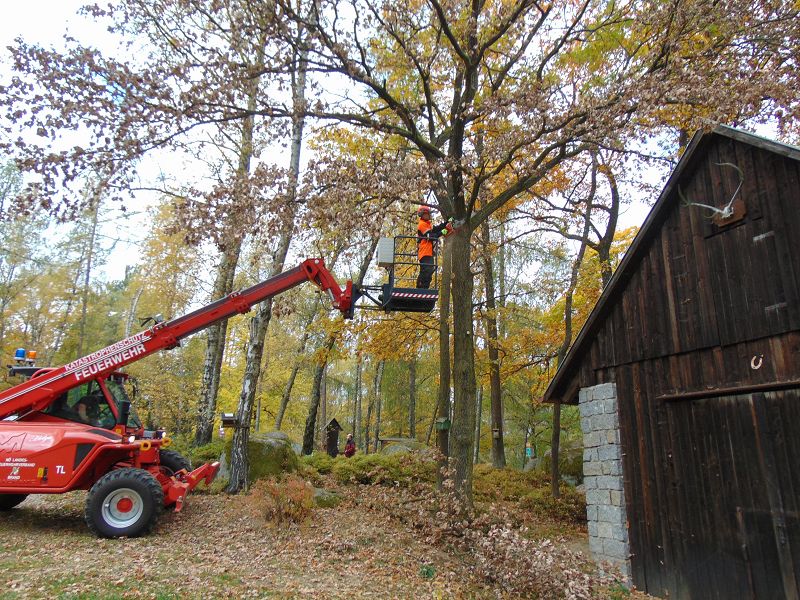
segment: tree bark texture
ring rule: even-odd
[[[207,329],[207,341],[200,395],[198,406],[197,426],[194,444],[198,446],[210,443],[213,435],[213,428],[224,348],[227,331],[227,320],[223,320]],[[242,242],[240,237],[235,237],[226,244],[221,254],[216,276],[211,300],[216,300],[227,296],[232,290],[236,267],[238,263]]]
[[[315,442],[316,433],[317,415],[319,409],[321,394],[321,384],[327,362],[327,357],[331,350],[335,344],[338,337],[337,333],[328,334],[328,336],[323,347],[323,354],[322,363],[315,365],[314,369],[312,389],[309,399],[308,410],[304,432],[302,454],[309,455],[313,453]]]
[[[374,442],[374,452],[378,452],[379,448],[379,441],[381,426],[381,419],[382,397],[381,391],[383,374],[385,362],[381,360],[377,367],[375,382],[375,419]]]
[[[260,377],[264,342],[272,314],[272,299],[261,304],[251,324],[247,355],[247,359],[237,413],[238,431],[247,426],[241,435],[234,435],[231,465],[231,478],[228,488],[229,492],[237,492],[247,486],[248,461],[247,456],[247,442],[255,394]],[[302,145],[302,135],[305,121],[303,114],[306,90],[307,52],[302,44],[298,44],[303,49],[295,57],[292,84],[293,114],[290,159],[290,182],[288,192],[289,202],[293,202],[296,197],[300,173],[300,157]],[[246,167],[243,172],[248,173],[253,147],[254,119],[252,115],[256,107],[260,77],[254,77],[248,92],[248,110],[252,112],[245,120],[242,156],[247,155]],[[270,275],[274,276],[282,272],[293,234],[293,224],[288,224],[279,239],[278,246],[272,256],[272,267]],[[260,43],[256,65],[263,66],[266,39]],[[234,456],[242,461],[235,463]],[[297,37],[302,38],[302,30]]]
[[[354,438],[354,442],[357,448],[361,446],[361,430],[362,408],[362,400],[361,396],[362,384],[362,362],[360,352],[357,357],[355,390],[354,399],[354,411],[352,425],[352,431]]]
[[[255,317],[250,320],[250,341],[247,351],[247,360],[242,390],[236,416],[236,425],[233,436],[231,455],[231,471],[227,491],[231,493],[236,493],[246,488],[248,484],[247,476],[249,468],[249,462],[247,453],[253,402],[257,380],[256,371],[260,370],[260,361],[263,350],[263,343],[264,337],[259,330],[267,328],[268,319],[259,319]]]
[[[480,456],[480,447],[481,429],[483,394],[483,386],[479,386],[477,394],[476,419],[474,458],[474,463],[478,464]]]
[[[601,268],[601,274],[603,287],[605,288],[612,278],[613,272],[610,258],[610,254],[616,232],[619,215],[620,205],[620,197],[616,179],[610,167],[606,163],[597,168],[597,157],[593,154],[593,167],[604,175],[608,183],[611,196],[611,203],[608,209],[608,217],[605,231],[595,248],[597,252]]]
[[[592,188],[586,203],[582,240],[577,255],[573,262],[569,286],[565,294],[564,320],[565,324],[564,338],[558,352],[558,364],[560,365],[566,355],[572,340],[572,312],[574,293],[577,286],[579,273],[588,243],[591,224],[592,201],[594,197],[595,183],[595,171],[593,171]],[[561,403],[557,401],[553,405],[553,416],[551,446],[551,492],[554,498],[560,497],[559,483],[560,479],[559,460]]]
[[[437,402],[437,420],[450,419],[451,413],[450,401],[451,387],[450,350],[450,328],[449,323],[451,300],[452,261],[452,249],[449,241],[445,242],[441,251],[442,255],[441,280],[439,299],[439,359],[440,377]],[[443,429],[437,429],[437,445],[438,453],[436,487],[438,491],[442,489],[444,476],[449,464],[449,430]]]
[[[484,320],[487,338],[486,342],[488,353],[489,363],[492,457],[492,463],[495,468],[502,468],[506,466],[504,442],[502,392],[500,373],[500,364],[498,348],[497,307],[495,296],[494,274],[490,248],[490,238],[489,223],[487,219],[481,227],[486,305]]]
[[[370,430],[372,415],[374,408],[374,404],[375,400],[374,393],[370,391],[366,417],[364,425],[363,445],[362,449],[366,455],[369,453],[370,441]],[[375,377],[377,377],[377,368],[376,366]],[[373,383],[372,391],[375,387],[375,383]]]
[[[98,188],[93,195],[94,197],[91,229],[86,252],[86,266],[84,274],[84,283],[81,298],[81,313],[79,325],[79,336],[76,354],[76,358],[83,356],[84,354],[86,322],[88,307],[88,300],[94,250],[96,238],[99,213],[100,193],[100,184],[98,184]]]
[[[453,370],[452,375],[454,392],[450,463],[453,476],[455,489],[461,496],[467,508],[472,505],[473,450],[475,422],[475,392],[476,388],[474,364],[473,295],[473,274],[470,268],[470,231],[466,226],[448,237],[448,244],[452,244],[452,272],[451,293],[453,313]]]
[[[320,384],[320,417],[318,426],[317,447],[321,448],[325,447],[325,429],[328,421],[327,408],[327,380],[326,373],[327,361],[323,368]]]
[[[412,358],[409,362],[409,438],[416,438],[416,358]]]
[[[305,425],[302,453],[306,455],[313,453],[314,436],[318,410],[320,399],[320,384],[322,376],[315,369],[314,384],[311,396],[309,400],[309,409]],[[362,284],[378,242],[377,236],[372,241],[363,258],[360,267],[359,272],[354,285],[359,286]],[[322,368],[324,368],[331,350],[339,337],[339,331],[328,334],[324,347]],[[337,252],[337,256],[340,249]]]

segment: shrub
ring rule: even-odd
[[[583,448],[565,448],[559,454],[559,472],[561,477],[569,477],[573,479],[578,483],[582,483],[584,478],[583,471]],[[545,454],[545,459],[541,461],[536,470],[540,473],[549,477],[551,469],[551,459],[549,454]]]
[[[309,482],[316,487],[321,487],[324,483],[324,477],[313,467],[303,462],[302,457],[298,464],[297,475],[300,477]]]
[[[482,463],[474,468],[473,481],[473,492],[476,498],[482,500],[518,500],[535,489],[549,486],[549,476],[539,471],[533,471],[525,472],[508,468],[499,469]]]
[[[371,455],[357,455],[350,458],[339,457],[333,462],[332,473],[339,483],[380,484],[392,484],[406,486],[418,481],[432,481],[435,474],[435,463],[423,460],[411,454],[395,455],[369,454]]]
[[[171,444],[169,449],[177,452],[188,459],[194,468],[206,462],[211,462],[219,460],[223,452],[224,446],[224,441],[216,439],[205,445],[196,447],[192,445],[194,440],[193,436],[182,434],[171,437]]]
[[[210,485],[203,483],[195,488],[192,493],[195,494],[208,494],[212,495],[221,494],[226,491],[229,481],[228,479],[217,476]]]
[[[562,484],[560,488],[560,498],[553,498],[549,486],[532,490],[523,496],[520,501],[520,507],[526,510],[546,515],[555,520],[573,523],[586,522],[586,505],[584,497],[571,487]]]
[[[312,486],[297,475],[290,474],[278,479],[264,479],[256,482],[251,488],[248,497],[248,503],[258,515],[266,520],[281,523],[285,522],[302,523],[310,514],[314,505],[314,490]]]
[[[214,440],[208,444],[190,449],[188,456],[193,465],[200,464],[206,462],[211,462],[219,460],[224,450],[224,440]]]
[[[300,462],[301,464],[312,468],[322,475],[329,474],[331,471],[335,460],[326,453],[318,452],[314,452],[313,454],[301,457]]]

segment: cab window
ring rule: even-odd
[[[116,420],[112,411],[106,400],[104,395],[96,381],[89,381],[73,388],[61,396],[42,412],[72,421],[110,429],[115,425]]]
[[[130,401],[127,392],[123,383],[114,379],[109,379],[105,382],[107,388],[111,394],[119,412],[123,401]],[[128,426],[135,428],[140,428],[142,425],[133,405],[131,404],[128,422]]]

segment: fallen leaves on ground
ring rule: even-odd
[[[334,509],[315,509],[304,523],[296,525],[266,523],[254,515],[244,496],[194,494],[180,513],[164,513],[152,534],[144,538],[109,540],[92,537],[83,520],[84,493],[31,497],[14,510],[0,514],[0,598],[245,598],[249,597],[368,598],[509,598],[522,597],[485,573],[482,557],[452,542],[426,520],[414,498],[395,489],[372,486],[342,486],[344,501]]]

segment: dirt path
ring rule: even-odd
[[[85,493],[77,492],[66,495],[31,497],[13,511],[0,514],[0,598],[172,598],[267,597],[354,598],[488,598],[496,596],[487,585],[474,581],[470,562],[421,543],[407,529],[377,512],[357,508],[350,499],[333,509],[317,509],[302,526],[270,526],[253,517],[244,498],[221,495],[193,495],[181,514],[166,513],[151,536],[128,540],[100,540],[89,534],[82,517]]]

